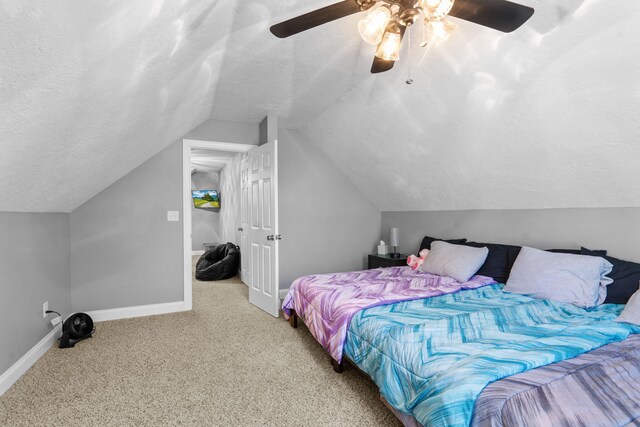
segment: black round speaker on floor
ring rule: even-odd
[[[90,338],[95,330],[93,322],[90,316],[85,313],[75,313],[68,317],[65,321],[62,328],[62,334],[60,341],[59,348],[67,348],[75,346],[76,343],[87,338]]]

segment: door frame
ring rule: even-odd
[[[191,149],[207,149],[221,151],[240,153],[245,153],[258,145],[201,140],[183,139],[183,169],[182,173],[183,193],[183,256],[184,280],[184,305],[183,309],[186,311],[191,310],[193,306],[192,291],[192,229],[191,206],[193,202],[191,194]]]

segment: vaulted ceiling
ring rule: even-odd
[[[445,44],[414,62],[413,85],[405,85],[408,61],[397,63],[397,70],[380,78],[368,79],[301,130],[322,148],[380,210],[430,210],[595,207],[640,207],[640,29],[640,3],[632,1],[523,1],[537,10],[529,22],[512,34],[502,34],[463,22]]]
[[[214,0],[132,0],[128,1],[78,0],[55,2],[9,0],[0,3],[0,211],[71,211],[109,185],[210,117],[234,121],[259,123],[269,111],[277,111],[292,126],[304,124],[321,112],[359,81],[358,75],[351,73],[358,61],[359,42],[341,50],[340,37],[351,33],[350,26],[341,24],[330,27],[336,32],[332,37],[319,39],[310,35],[297,40],[279,41],[267,31],[271,23],[318,5],[325,5],[327,1],[269,0],[252,1]],[[325,58],[319,66],[317,55]],[[314,45],[299,44],[302,39]],[[37,197],[24,197],[35,192]]]
[[[374,76],[369,73],[373,49],[359,40],[356,28],[359,16],[346,18],[281,41],[268,32],[269,25],[327,4],[333,0],[160,0],[33,2],[15,0],[0,2],[0,211],[71,211],[208,118],[257,123],[270,111],[278,114],[284,126],[298,128],[315,142],[381,210],[596,206],[640,206],[639,140],[640,82],[636,72],[640,63],[640,10],[636,0],[623,0],[613,3],[594,0],[521,0],[537,10],[532,19],[516,32],[506,35],[458,20],[458,29],[446,43],[423,56],[415,35],[411,61],[405,54],[392,72]],[[412,63],[413,85],[404,84],[408,63]]]

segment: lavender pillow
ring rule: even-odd
[[[510,292],[528,295],[536,298],[554,300],[574,304],[581,307],[591,307],[601,304],[606,297],[606,286],[613,281],[605,275],[610,274],[613,265],[603,258],[591,256],[549,252],[523,246],[514,264],[504,290]]]
[[[488,248],[477,248],[447,243],[443,241],[434,241],[431,245],[431,249],[420,268],[421,271],[442,276],[448,276],[460,282],[467,282],[480,268],[486,260],[488,253]]]
[[[631,297],[623,310],[619,316],[615,321],[628,323],[638,325],[640,326],[640,290],[634,293]]]

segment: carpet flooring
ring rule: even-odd
[[[0,426],[128,426],[187,425],[228,426],[400,426],[399,422],[382,404],[375,386],[366,376],[349,366],[342,375],[331,370],[329,357],[304,326],[294,330],[281,318],[276,319],[248,303],[248,288],[236,278],[220,282],[193,282],[194,309],[190,312],[98,323],[95,336],[71,349],[51,348],[0,400]]]

